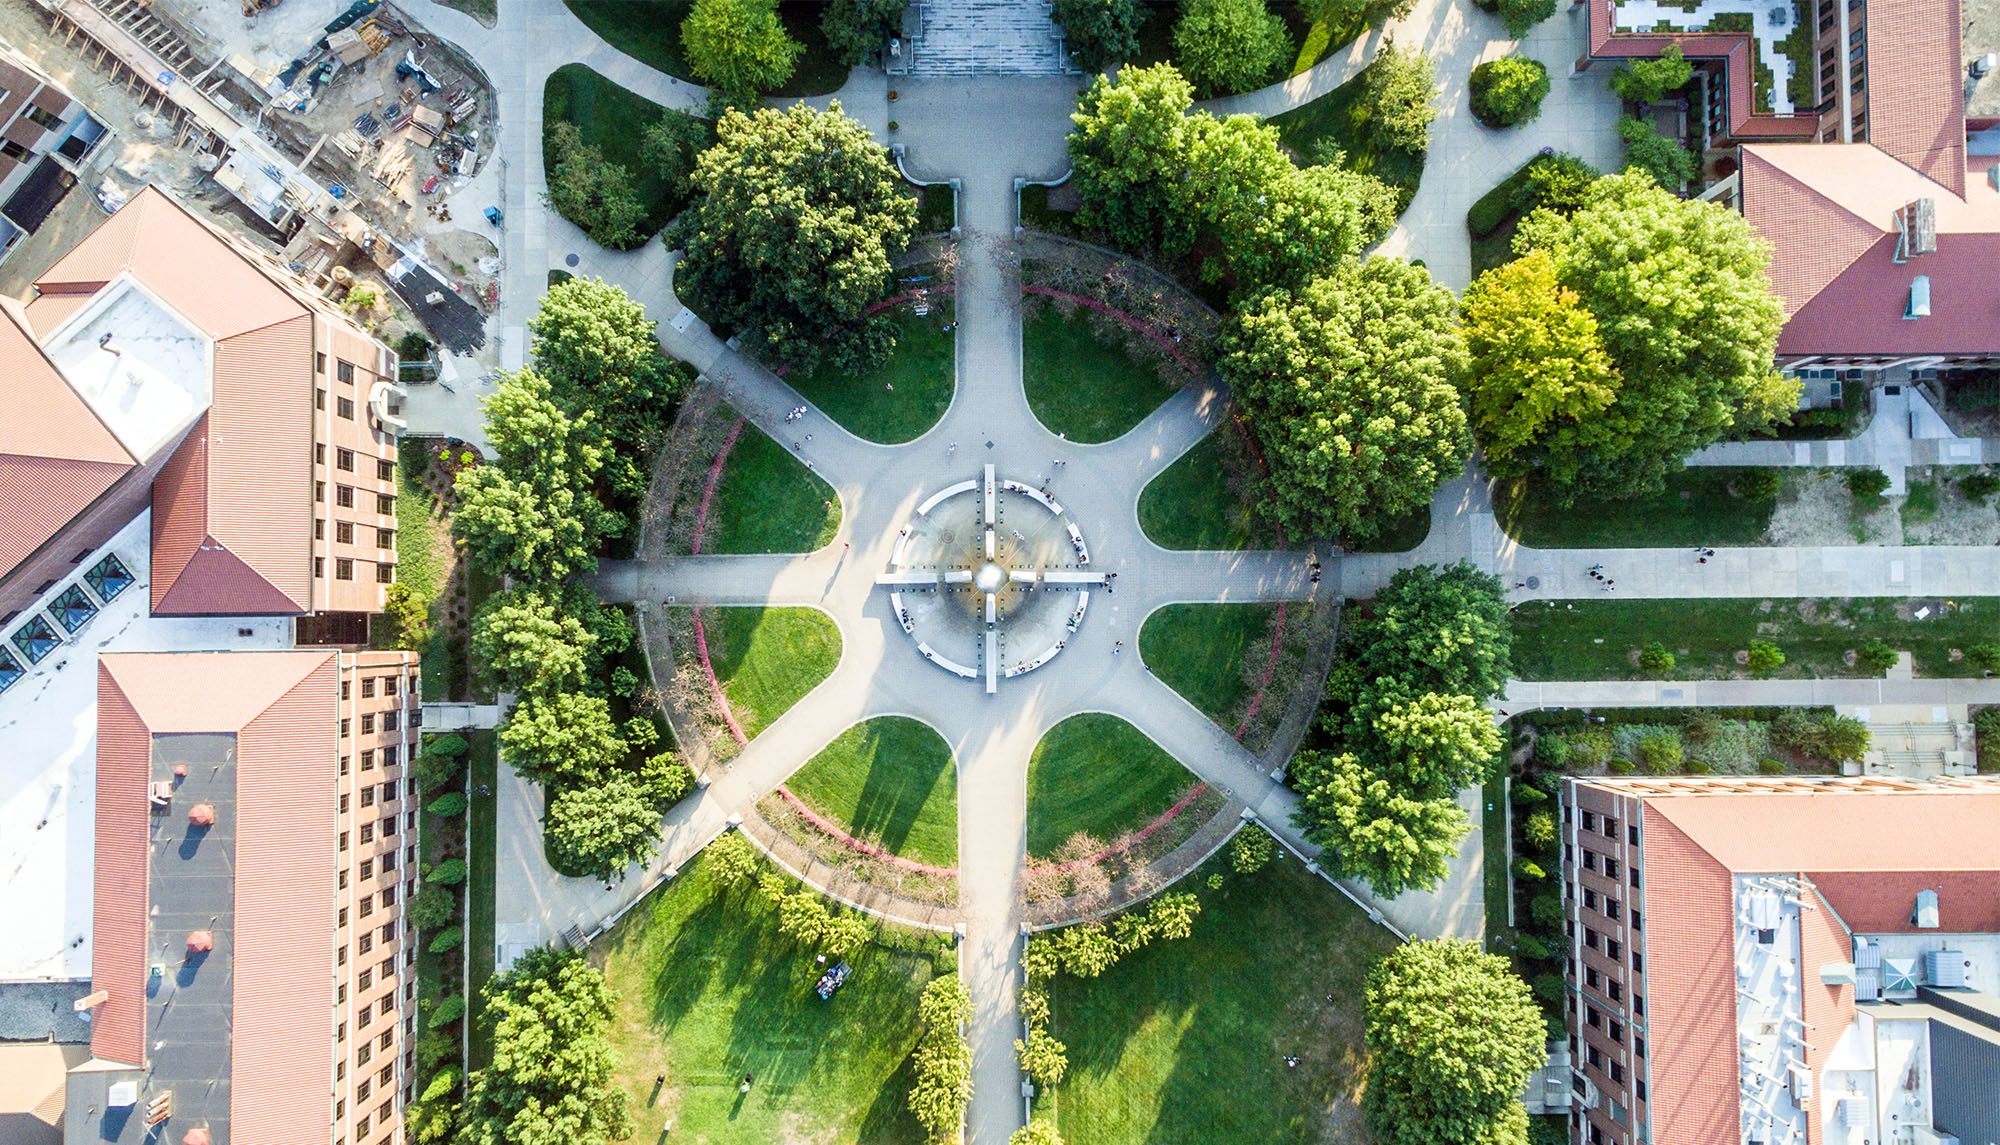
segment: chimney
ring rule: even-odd
[[[1937,246],[1934,199],[1927,197],[1910,202],[1896,212],[1898,239],[1895,261],[1899,264],[1935,251]]]

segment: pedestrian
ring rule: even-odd
[[[809,470],[816,469],[816,463],[811,459],[809,458],[805,461]]]
[[[957,448],[957,443],[953,441],[949,443],[948,452],[948,456],[955,456],[955,452]]]
[[[851,542],[845,542],[844,540],[843,545],[844,550],[851,549]]]
[[[1705,556],[1698,558],[1698,564],[1706,564],[1709,559]]]
[[[809,442],[813,439],[813,435],[811,433],[807,433],[804,438],[805,442]]]
[[[739,1094],[748,1094],[754,1079],[752,1075],[745,1074],[739,1086]]]

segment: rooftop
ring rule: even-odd
[[[210,405],[214,351],[209,340],[126,272],[113,280],[48,335],[43,347],[75,390],[136,458],[148,459],[178,439]]]

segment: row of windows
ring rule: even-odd
[[[1580,815],[1583,831],[1600,834],[1604,837],[1615,841],[1618,836],[1620,820],[1614,816],[1602,815],[1585,809]],[[1635,846],[1639,844],[1639,834],[1637,824],[1628,826],[1628,842]]]
[[[356,942],[356,955],[365,955],[372,951],[376,935],[371,931],[360,935]],[[393,941],[396,931],[396,923],[392,920],[381,927],[380,934],[382,942]],[[343,945],[337,948],[337,965],[345,965],[349,949]],[[414,946],[410,952],[414,957]]]
[[[335,450],[335,469],[346,472],[354,472],[356,468],[356,456],[353,449],[338,446]],[[395,480],[395,462],[391,459],[383,459],[377,458],[376,463],[377,480],[388,482]],[[326,443],[314,443],[314,463],[323,467],[326,463]]]
[[[385,733],[398,731],[401,726],[401,713],[396,709],[379,713],[363,713],[360,718],[360,730],[363,735],[375,734],[378,724],[378,715],[380,730]],[[340,738],[349,737],[352,721],[345,717],[340,720]],[[384,765],[394,763],[386,759]],[[364,765],[365,771],[369,765]]]
[[[362,677],[361,694],[363,698],[372,698],[377,694],[378,682],[383,696],[392,697],[399,695],[401,683],[401,675],[376,676]],[[342,679],[340,690],[340,699],[347,700],[350,694],[350,680]]]
[[[400,758],[400,745],[390,745],[380,749],[380,760],[383,767],[392,768],[398,765]],[[366,771],[373,770],[377,762],[377,752],[374,748],[361,751],[361,770]],[[350,757],[343,755],[340,760],[340,775],[344,776],[350,773]],[[412,726],[416,725],[413,717]]]
[[[376,869],[374,860],[368,859],[360,862],[358,876],[361,882],[372,880]],[[393,851],[381,856],[380,870],[386,876],[396,871],[396,856]],[[338,886],[343,889],[348,885],[349,877],[347,870],[341,870],[338,876]]]
[[[336,485],[335,494],[335,503],[340,507],[351,508],[355,506],[355,488],[347,485]],[[377,493],[377,514],[385,516],[394,516],[396,501],[395,495],[388,493]],[[316,503],[324,503],[326,498],[326,481],[315,481],[314,490],[314,499]]]
[[[379,820],[380,835],[384,840],[394,838],[399,828],[398,817],[392,814]],[[358,830],[358,843],[367,844],[375,841],[378,824],[368,823],[360,826]],[[349,848],[349,832],[343,831],[338,834],[338,849],[343,851]],[[411,827],[415,827],[415,810],[406,813]]]
[[[345,383],[353,384],[355,379],[355,368],[354,364],[345,360],[336,359],[336,375],[338,380]],[[322,375],[326,373],[327,355],[323,352],[315,352],[315,372]]]
[[[378,792],[376,785],[370,784],[360,788],[360,806],[365,808],[376,805]],[[380,801],[385,806],[395,801],[398,784],[394,780],[380,784]],[[346,793],[339,795],[339,812],[346,813],[350,806],[350,796]]]
[[[393,527],[375,526],[374,530],[377,548],[387,551],[394,551],[396,544],[396,531]],[[355,524],[347,521],[336,521],[335,526],[335,539],[338,544],[354,544]],[[314,540],[325,540],[325,519],[315,519],[313,535]]]

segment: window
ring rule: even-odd
[[[363,824],[360,829],[360,834],[359,841],[364,844],[373,842],[374,838],[374,824]]]
[[[1623,950],[1622,945],[1618,940],[1607,939],[1605,944],[1607,957],[1613,960],[1619,960],[1622,956]]]
[[[383,584],[393,584],[395,580],[395,564],[379,563],[376,567],[376,582]]]
[[[394,971],[394,957],[382,960],[379,967],[379,973],[383,980],[387,981]]]
[[[1633,1047],[1636,1056],[1642,1058],[1645,1056],[1645,1038],[1635,1035],[1633,1039]]]
[[[366,1100],[372,1092],[372,1084],[370,1080],[364,1079],[357,1084],[355,1091],[355,1100],[358,1102]]]
[[[394,711],[383,712],[381,718],[381,724],[383,732],[393,732],[399,730],[400,723],[399,718],[399,713]]]
[[[1603,830],[1602,832],[1605,837],[1615,840],[1617,838],[1619,822],[1616,818],[1607,816],[1604,820]]]
[[[1621,1022],[1613,1020],[1608,1023],[1607,1033],[1613,1042],[1622,1045],[1624,1041],[1624,1027]]]
[[[1610,998],[1614,1001],[1622,1000],[1623,994],[1623,984],[1617,980],[1613,980],[1608,983],[1608,991]]]
[[[32,153],[29,149],[12,140],[0,140],[0,155],[19,161],[27,159]]]
[[[378,513],[385,516],[391,516],[395,514],[396,497],[391,494],[378,494]]]
[[[1585,927],[1585,945],[1592,949],[1598,949],[1599,943],[1598,933],[1593,929]],[[363,842],[370,841],[367,832],[367,828],[363,827]]]
[[[385,1065],[378,1076],[378,1083],[384,1085],[388,1084],[393,1080],[394,1063],[389,1065]]]
[[[1632,968],[1635,973],[1644,973],[1643,960],[1643,956],[1639,953],[1635,951],[1632,957]]]
[[[362,954],[367,954],[372,950],[373,942],[373,936],[371,932],[360,936],[357,945],[357,953]]]
[[[1586,1006],[1586,1023],[1596,1029],[1602,1029],[1603,1025],[1602,1013],[1593,1006]]]
[[[394,837],[398,828],[396,817],[392,815],[380,820],[380,834],[385,839]]]
[[[1643,1101],[1647,1100],[1646,1085],[1644,1079],[1640,1079],[1635,1082],[1636,1089],[1635,1092],[1638,1100]]]
[[[313,574],[315,579],[324,575],[324,558],[316,555],[313,559]]]
[[[357,1052],[355,1060],[358,1067],[365,1064],[372,1059],[372,1048],[368,1043],[362,1042]]]
[[[352,508],[354,504],[354,491],[352,487],[341,485],[336,487],[336,504],[342,507]]]
[[[374,864],[373,860],[363,860],[359,867],[359,878],[365,881],[373,877],[374,869]]]
[[[381,870],[386,873],[396,869],[396,854],[392,851],[381,856]]]
[[[1635,908],[1631,913],[1630,925],[1632,930],[1637,931],[1642,930],[1642,912]]]
[[[365,807],[374,806],[376,790],[370,786],[362,789],[361,796],[361,805]],[[342,810],[346,810],[347,795],[341,795]]]
[[[1595,832],[1597,829],[1597,814],[1587,810],[1582,812],[1582,825],[1584,830],[1588,832]]]
[[[353,560],[349,558],[336,558],[335,579],[350,582],[353,578]]]
[[[371,749],[362,751],[362,771],[374,770],[375,765],[375,751]]]
[[[1585,849],[1583,853],[1583,865],[1585,869],[1593,872],[1597,870],[1597,856],[1595,852]]]
[[[39,107],[30,105],[24,112],[25,116],[32,121],[49,130],[56,130],[62,126],[62,120],[60,116]]]
[[[389,696],[394,696],[399,694],[399,677],[395,676],[383,677],[384,695]]]
[[[1644,995],[1635,993],[1633,999],[1633,1012],[1636,1017],[1644,1017],[1645,1013]],[[1635,953],[1635,964],[1638,960],[1638,956]]]
[[[340,724],[339,734],[341,738],[347,738],[350,734],[350,724],[351,722],[349,718],[341,718]]]
[[[336,375],[338,380],[351,384],[354,380],[354,369],[353,364],[344,360],[338,360],[336,366]]]
[[[399,746],[392,745],[382,748],[382,759],[385,767],[394,767],[399,763],[400,750]]]
[[[342,813],[349,811],[349,805],[350,796],[343,792],[339,797],[339,805],[338,809]]]
[[[353,543],[354,527],[352,523],[347,521],[336,522],[336,531],[335,538],[337,543],[348,544]]]
[[[337,881],[337,888],[346,888],[349,883],[349,873],[345,870],[338,872]]]
[[[1602,1069],[1604,1064],[1604,1055],[1596,1046],[1588,1046],[1586,1057],[1591,1066]]]
[[[362,734],[373,734],[375,730],[376,718],[375,713],[364,713],[361,717],[361,730]]]
[[[1628,843],[1633,846],[1639,845],[1639,832],[1637,824],[1628,825]]]
[[[1619,876],[1620,866],[1618,861],[1607,856],[1604,860],[1604,874],[1609,878],[1615,879]]]
[[[1625,1070],[1621,1063],[1614,1061],[1610,1063],[1609,1069],[1611,1078],[1615,1083],[1622,1083],[1625,1079]]]
[[[324,443],[314,443],[314,461],[316,465],[325,465],[325,447]]]
[[[380,903],[385,908],[393,905],[396,900],[397,890],[396,886],[392,885],[383,889],[380,893]]]
[[[315,409],[323,411],[325,408],[326,389],[315,389]]]
[[[1619,901],[1614,899],[1607,899],[1605,903],[1604,913],[1609,918],[1615,921],[1621,917],[1621,905]]]
[[[359,972],[356,982],[356,986],[357,990],[366,990],[372,985],[373,975],[372,970],[364,969]]]
[[[393,481],[395,477],[395,462],[387,459],[378,459],[377,464],[378,479],[382,481]]]
[[[1599,905],[1599,895],[1593,890],[1586,888],[1583,893],[1584,905],[1588,908],[1593,909],[1597,909]]]
[[[1629,883],[1634,888],[1639,888],[1641,885],[1641,877],[1638,867],[1632,867],[1629,871]]]
[[[354,454],[352,450],[344,447],[335,449],[335,464],[338,469],[350,472],[354,471]]]
[[[393,1041],[394,1029],[383,1031],[377,1043],[381,1049],[387,1051],[391,1046]]]
[[[339,774],[344,777],[350,773],[350,763],[351,757],[347,755],[341,755],[339,765]]]
[[[338,849],[343,851],[349,848],[349,832],[343,831],[338,834]]]
[[[396,930],[396,924],[392,921],[381,926],[381,939],[385,942],[394,941]]]
[[[315,352],[315,372],[319,374],[324,374],[326,369],[326,356],[324,352]]]
[[[344,907],[338,909],[337,914],[337,927],[342,927],[346,926],[348,922],[349,912],[348,908]]]
[[[1594,989],[1600,985],[1601,977],[1600,973],[1594,968],[1586,967],[1585,971],[1586,985]]]
[[[377,526],[376,532],[378,548],[391,551],[395,550],[396,533],[395,529]]]
[[[325,500],[325,481],[314,481],[314,501],[322,504]]]
[[[346,946],[342,945],[337,950],[337,965],[346,965],[348,952]]]
[[[355,416],[355,408],[353,400],[344,396],[336,399],[336,414],[343,419],[353,420]]]
[[[361,918],[366,918],[371,916],[374,910],[374,900],[371,896],[360,900],[359,905],[359,914]]]
[[[325,534],[325,519],[315,519],[313,529],[313,539],[316,541],[324,540]]]
[[[371,698],[375,696],[376,692],[376,679],[373,677],[366,677],[362,678],[361,695],[364,698]]]

